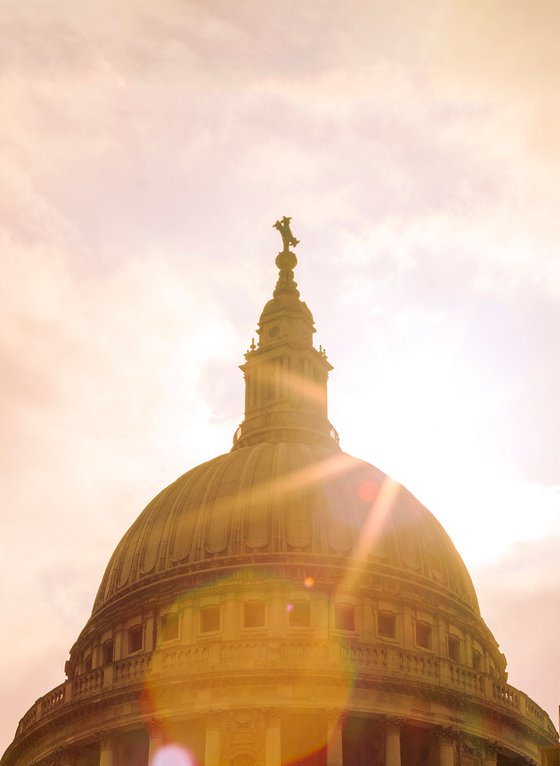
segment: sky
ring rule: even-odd
[[[410,489],[442,522],[472,573],[483,616],[508,659],[509,682],[535,699],[557,724],[559,696],[560,490],[560,220],[558,199],[560,96],[560,4],[555,0],[467,0],[294,1],[172,0],[5,0],[0,6],[0,254],[0,429],[0,599],[4,628],[0,635],[0,752],[8,745],[23,714],[37,698],[61,682],[68,652],[90,613],[102,572],[120,537],[151,498],[184,471],[227,450],[243,414],[243,382],[239,367],[276,280],[275,256],[282,245],[272,223],[286,214],[299,241],[296,278],[332,364],[328,408],[344,450],[374,464]]]

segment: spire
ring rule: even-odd
[[[285,216],[279,220],[272,226],[279,231],[282,237],[283,246],[283,250],[278,253],[275,262],[279,270],[279,277],[273,294],[275,298],[283,292],[291,291],[299,298],[299,292],[297,289],[297,284],[294,280],[294,274],[293,270],[297,264],[297,256],[289,249],[290,245],[294,248],[300,242],[292,234],[290,226],[291,218]]]
[[[285,216],[273,225],[281,234],[283,247],[275,259],[279,274],[272,298],[264,307],[259,320],[257,346],[253,340],[245,356],[246,362],[239,368],[244,372],[246,386],[245,407],[245,419],[235,434],[233,450],[261,442],[295,441],[330,446],[337,450],[338,436],[327,418],[327,376],[332,368],[322,347],[318,350],[313,347],[314,320],[310,310],[301,299],[293,274],[298,259],[290,248],[300,243],[292,234],[289,217]]]

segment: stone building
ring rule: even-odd
[[[139,516],[118,545],[104,573],[91,616],[71,650],[64,682],[40,698],[21,719],[13,742],[4,755],[0,766],[137,766],[192,763],[208,766],[499,766],[541,763],[541,747],[555,744],[558,736],[547,714],[524,693],[507,684],[506,660],[482,617],[468,571],[442,526],[412,495],[373,466],[340,451],[338,435],[327,417],[327,379],[331,366],[323,349],[313,348],[314,321],[294,282],[295,256],[288,218],[277,223],[285,245],[275,261],[279,269],[278,283],[259,320],[258,339],[245,354],[245,418],[235,434],[232,450],[187,472],[159,494]]]

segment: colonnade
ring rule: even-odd
[[[263,766],[282,766],[282,717],[280,709],[264,709],[263,713],[264,739]],[[343,747],[343,731],[346,715],[337,711],[326,711],[326,766],[344,766]],[[405,720],[392,717],[387,717],[380,722],[384,737],[385,766],[412,766],[401,761],[401,741]],[[207,716],[205,729],[204,766],[221,766],[229,760],[222,751],[222,730],[220,714]],[[457,766],[456,756],[458,732],[452,729],[438,728],[434,730],[437,741],[437,766]],[[118,731],[103,730],[96,733],[99,746],[99,766],[122,766],[118,761]],[[148,737],[148,766],[154,762],[155,754],[165,743],[165,734],[162,722],[150,719],[145,725]],[[485,766],[498,766],[497,743],[486,742],[479,762]],[[57,766],[77,766],[77,752],[73,747],[58,750]],[[515,763],[533,764],[529,759],[517,759]]]

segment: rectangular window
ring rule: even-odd
[[[452,635],[448,635],[448,653],[449,659],[455,662],[459,662],[460,656],[460,640],[456,637]]]
[[[355,631],[355,610],[354,606],[340,604],[336,604],[334,614],[335,628],[339,630],[351,631]]]
[[[265,624],[265,603],[262,601],[252,601],[244,603],[244,628],[250,628],[263,627]]]
[[[141,650],[143,642],[142,627],[140,626],[136,626],[128,630],[128,652],[131,653],[136,652]]]
[[[163,617],[161,621],[161,637],[162,641],[168,641],[179,638],[179,616],[176,612]]]
[[[291,627],[309,627],[311,623],[310,610],[310,602],[295,602],[288,605],[289,625]]]
[[[109,664],[113,662],[114,650],[114,646],[113,641],[109,641],[103,645],[102,650],[102,657],[103,665]]]
[[[220,606],[212,606],[201,609],[200,614],[200,628],[201,632],[214,632],[220,630]]]
[[[396,638],[396,618],[394,614],[380,612],[378,615],[377,625],[378,629],[378,635],[383,637],[392,638]]]
[[[431,626],[426,623],[418,622],[416,624],[416,645],[422,648],[431,649],[432,637],[432,630]]]
[[[473,653],[473,667],[475,671],[481,671],[482,667],[482,658],[481,653],[475,650]]]

